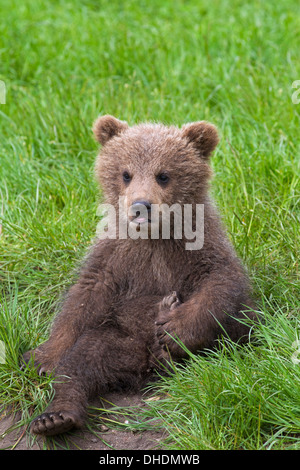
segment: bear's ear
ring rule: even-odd
[[[109,115],[105,115],[98,118],[95,122],[93,126],[93,132],[96,139],[101,145],[105,145],[109,140],[115,136],[120,134],[126,130],[129,127],[127,123],[119,120],[114,117]]]
[[[182,133],[183,137],[187,138],[197,149],[200,152],[201,156],[207,159],[211,153],[212,153],[219,141],[218,133],[215,126],[205,121],[199,121],[182,126]]]

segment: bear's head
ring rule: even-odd
[[[186,124],[181,128],[148,123],[136,125],[131,127],[125,122],[108,115],[97,118],[93,128],[96,140],[102,145],[102,149],[97,159],[96,166],[96,175],[100,183],[107,203],[112,204],[117,208],[121,197],[124,202],[124,209],[130,216],[130,209],[140,204],[150,210],[151,205],[196,204],[203,204],[207,190],[207,184],[211,173],[209,158],[218,143],[218,136],[216,128],[211,124],[203,121]]]

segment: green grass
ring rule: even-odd
[[[300,374],[299,363],[291,359],[296,350],[293,346],[297,324],[296,318],[287,320],[280,308],[275,315],[266,314],[266,322],[260,326],[256,335],[256,344],[239,349],[233,344],[227,342],[217,351],[210,353],[208,357],[191,356],[189,363],[177,369],[172,379],[163,379],[159,389],[153,389],[161,400],[148,402],[150,413],[159,418],[169,431],[168,445],[173,449],[187,450],[200,449],[221,450],[244,449],[252,450],[263,449],[299,449],[300,405],[300,390],[299,386]]]
[[[214,177],[212,189],[233,242],[249,271],[260,310],[267,320],[257,331],[257,341],[242,351],[230,344],[205,358],[193,358],[170,379],[163,380],[157,395],[167,393],[167,397],[149,402],[153,417],[160,416],[170,435],[169,446],[181,449],[229,449],[300,448],[299,363],[292,362],[293,344],[299,337],[299,280],[298,276],[300,105],[292,103],[292,82],[300,79],[299,50],[300,16],[298,0],[262,1],[158,1],[56,0],[51,2],[3,0],[1,4],[0,40],[0,79],[6,84],[6,104],[0,104],[0,216],[2,227],[0,238],[0,280],[1,284],[0,339],[6,346],[6,364],[0,364],[0,404],[21,412],[23,423],[29,423],[29,415],[40,412],[51,395],[50,379],[41,378],[32,372],[19,370],[20,355],[46,338],[60,292],[70,283],[70,276],[95,234],[99,198],[93,174],[93,166],[97,148],[91,133],[92,122],[100,114],[112,114],[131,123],[148,120],[177,124],[204,119],[216,123],[222,139],[213,159]]]

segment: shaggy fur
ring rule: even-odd
[[[48,409],[31,423],[31,432],[44,435],[54,435],[84,424],[88,401],[92,396],[117,387],[139,387],[149,379],[151,372],[170,359],[181,360],[187,354],[173,338],[179,338],[190,351],[195,352],[214,347],[216,341],[224,332],[235,341],[244,341],[249,331],[244,322],[235,320],[246,317],[244,312],[251,304],[247,277],[222,227],[219,216],[208,196],[208,184],[211,173],[208,160],[218,141],[217,131],[213,125],[202,121],[185,125],[182,129],[155,124],[143,124],[131,127],[111,116],[99,117],[94,126],[94,134],[103,147],[96,163],[96,172],[107,202],[114,205],[119,216],[119,196],[123,196],[125,212],[137,201],[159,204],[204,204],[204,246],[198,250],[185,250],[186,238],[176,239],[171,229],[171,239],[107,239],[98,239],[91,249],[81,270],[77,283],[70,288],[60,313],[55,320],[49,340],[23,356],[27,363],[32,355],[40,373],[54,371],[59,380],[55,384],[55,397]],[[160,181],[160,174],[167,175],[167,181]],[[248,309],[247,317],[253,318],[254,314]]]

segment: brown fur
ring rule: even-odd
[[[27,363],[33,354],[35,363],[41,373],[55,370],[56,377],[67,376],[55,384],[55,398],[45,413],[34,420],[30,428],[33,433],[47,435],[59,433],[83,425],[88,401],[96,393],[102,394],[110,388],[129,386],[140,387],[159,364],[170,359],[179,360],[187,355],[171,336],[178,337],[190,351],[195,352],[214,347],[216,340],[224,331],[235,341],[245,341],[249,328],[235,319],[244,318],[244,311],[251,303],[247,277],[221,225],[219,216],[208,196],[208,182],[211,175],[209,157],[218,142],[217,132],[214,126],[205,122],[186,124],[182,129],[160,125],[144,124],[132,127],[110,116],[98,118],[94,126],[94,134],[103,147],[96,164],[96,174],[104,191],[106,202],[113,204],[118,211],[118,197],[125,196],[124,209],[128,210],[132,203],[138,200],[146,200],[153,204],[204,204],[204,247],[195,251],[185,250],[185,239],[160,239],[111,239],[97,240],[86,259],[76,284],[71,287],[60,313],[55,320],[49,340],[23,357]],[[168,173],[168,184],[159,184],[155,178],[162,172]],[[125,170],[131,177],[131,181],[126,183],[122,176]],[[250,318],[254,318],[254,313],[248,312]]]

